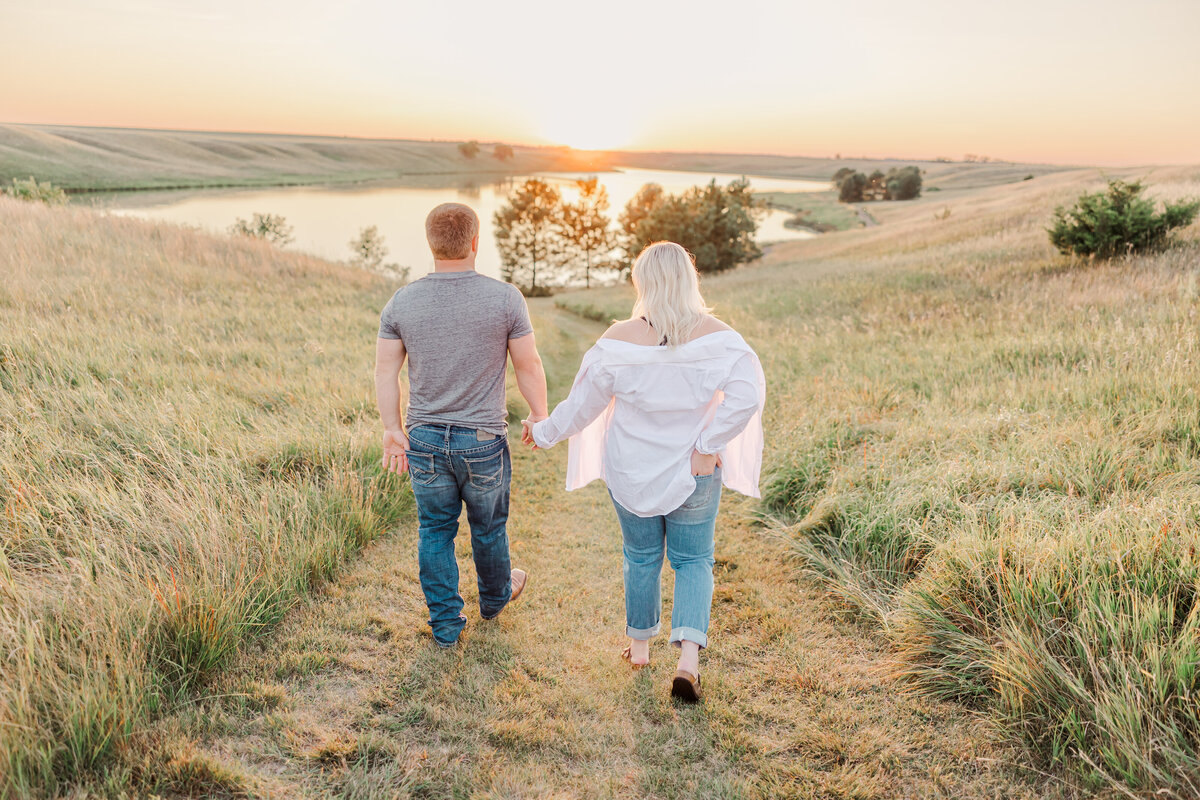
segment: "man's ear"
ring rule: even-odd
[[[471,250],[472,254],[478,254],[480,238],[480,234],[476,234],[473,238],[471,244]]]

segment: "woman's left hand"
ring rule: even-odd
[[[703,454],[694,449],[691,455],[691,474],[694,476],[705,476],[712,475],[717,467],[721,466],[721,459],[719,454]]]

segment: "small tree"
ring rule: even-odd
[[[839,201],[845,203],[860,202],[864,200],[865,192],[868,182],[867,177],[859,172],[853,172],[844,176],[838,184],[839,196]]]
[[[841,181],[846,177],[855,173],[855,169],[848,167],[842,167],[837,170],[832,177],[832,181],[835,186],[840,186]]]
[[[885,199],[892,200],[907,200],[919,197],[922,185],[922,180],[920,169],[916,166],[908,166],[903,168],[890,170],[885,179]]]
[[[356,266],[407,284],[410,273],[410,267],[403,267],[395,263],[384,263],[384,259],[389,251],[385,244],[384,237],[378,233],[377,227],[373,225],[361,229],[358,236],[348,243],[352,253],[351,263]]]
[[[254,212],[250,221],[238,217],[230,229],[230,234],[248,236],[254,238],[264,239],[277,246],[282,247],[294,242],[293,229],[282,215],[266,214]]]
[[[1154,203],[1142,196],[1145,186],[1139,181],[1131,183],[1114,179],[1109,182],[1107,191],[1081,195],[1074,207],[1067,209],[1059,207],[1055,210],[1053,225],[1048,230],[1051,242],[1060,252],[1104,258],[1162,248],[1171,242],[1173,230],[1190,225],[1200,212],[1200,200],[1185,201],[1175,204],[1165,203],[1163,213],[1156,213]]]
[[[384,242],[384,238],[378,233],[377,226],[372,225],[361,229],[358,236],[348,243],[353,254],[351,261],[357,266],[374,271],[379,269],[389,251]]]
[[[502,259],[502,276],[519,287],[526,295],[535,296],[549,293],[550,286],[558,282],[552,271],[562,263],[566,250],[561,224],[563,215],[561,197],[557,189],[539,178],[529,178],[509,196],[508,202],[497,210],[493,217],[495,240]]]
[[[749,190],[749,182],[742,178],[723,188],[712,181],[706,186],[689,189],[681,195],[666,195],[659,186],[647,185],[629,202],[621,216],[622,242],[627,261],[631,261],[647,245],[655,241],[666,240],[677,242],[694,254],[697,268],[701,272],[725,270],[760,257],[762,252],[753,239],[762,207]]]
[[[61,205],[66,204],[68,199],[65,191],[49,182],[39,182],[31,176],[24,180],[13,178],[10,186],[3,187],[3,193],[14,198],[31,202],[39,202],[49,205]]]
[[[627,203],[618,218],[620,244],[631,260],[649,240],[639,232],[642,223],[663,200],[666,195],[662,186],[654,183],[648,183],[643,185]]]
[[[577,201],[563,206],[562,232],[577,268],[581,268],[586,287],[590,288],[590,277],[594,269],[611,269],[614,265],[611,259],[611,254],[616,245],[616,236],[606,212],[609,206],[607,191],[596,177],[575,181],[580,195]]]
[[[458,145],[459,152],[467,159],[474,159],[481,149],[477,141],[472,140]]]
[[[505,144],[496,144],[493,151],[493,157],[500,161],[505,161],[512,158],[514,154],[513,148],[509,145]]]

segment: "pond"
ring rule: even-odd
[[[425,185],[382,183],[262,188],[131,192],[91,197],[87,200],[113,213],[186,224],[222,233],[238,218],[248,218],[255,212],[279,214],[294,228],[295,241],[288,247],[333,260],[347,260],[350,256],[349,242],[366,226],[376,225],[389,251],[386,261],[410,267],[413,279],[433,269],[432,259],[425,241],[423,222],[430,208],[450,200],[471,205],[480,216],[482,227],[478,270],[499,277],[500,261],[492,233],[491,217],[513,187],[525,176],[499,179],[494,176],[445,175],[445,186],[430,186],[428,175],[420,179]],[[613,220],[644,183],[660,183],[668,192],[677,193],[715,178],[721,186],[741,176],[733,175],[659,170],[620,168],[595,175],[608,190]],[[813,233],[784,226],[789,213],[771,210],[761,224],[756,238],[761,243],[812,237]],[[825,182],[749,177],[753,189],[763,191],[826,191],[830,187]],[[591,175],[550,173],[538,175],[558,186],[567,200],[575,199],[574,181]]]

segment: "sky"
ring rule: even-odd
[[[496,141],[594,148],[917,158],[959,158],[968,153],[1014,161],[1106,165],[1200,162],[1200,0],[1007,0],[1004,4],[939,0],[857,0],[853,3],[741,0],[605,0],[601,2],[314,0],[0,0],[0,122],[302,133],[368,137]]]

